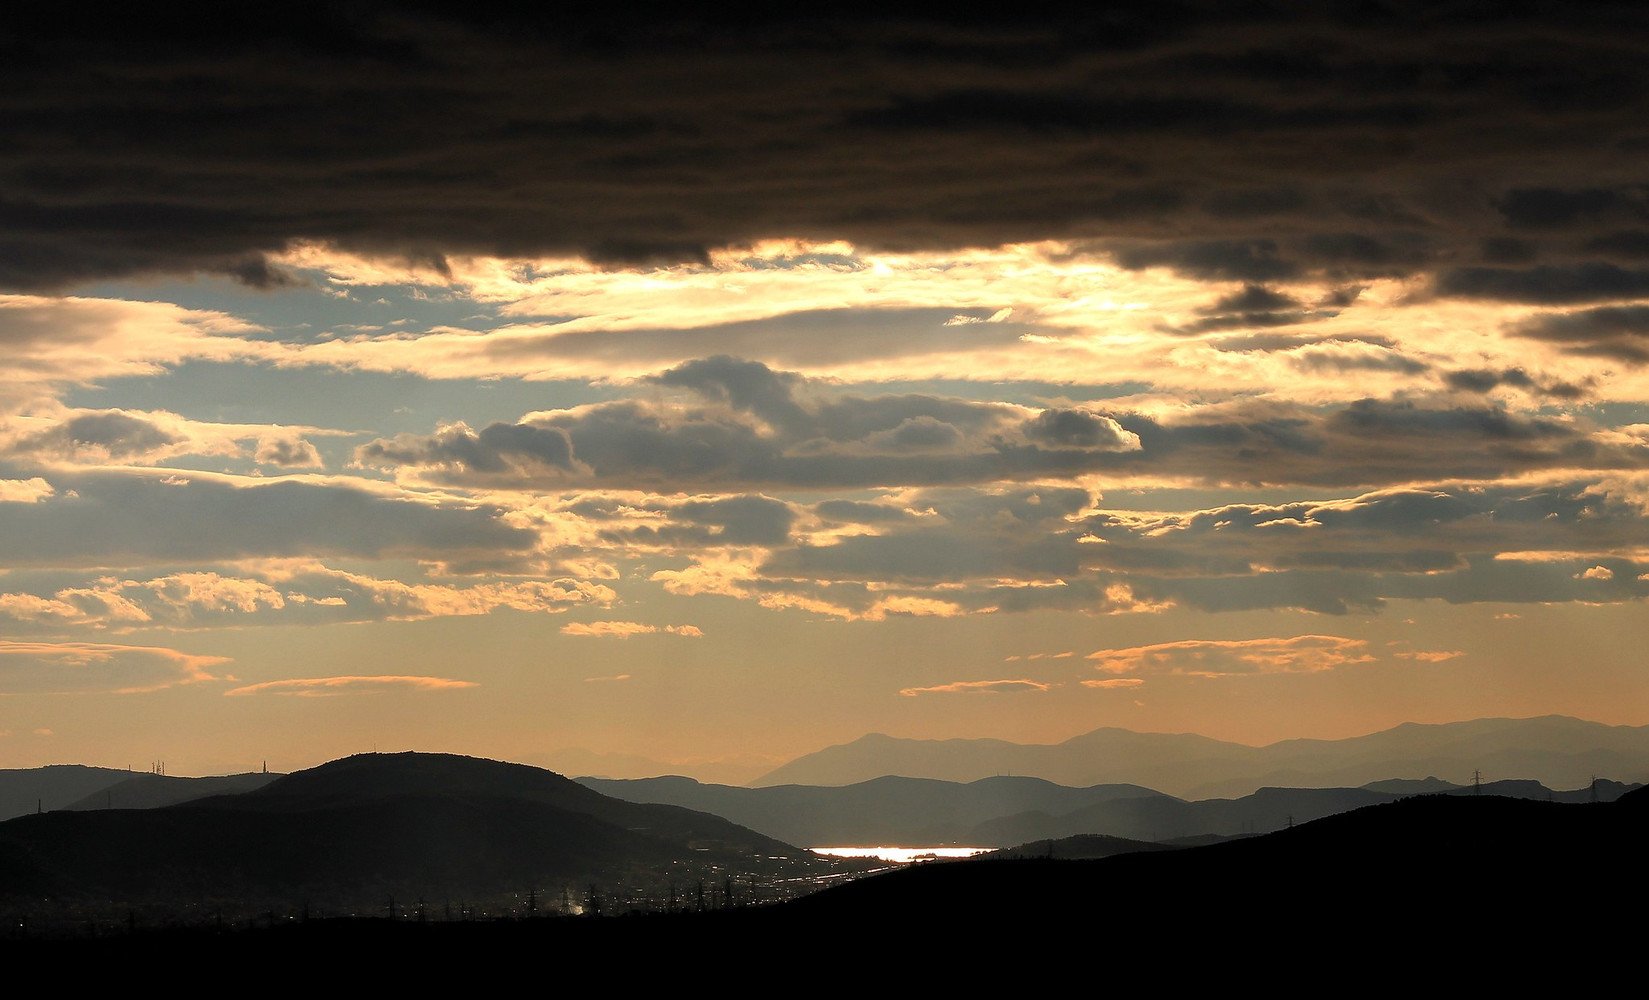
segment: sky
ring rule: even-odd
[[[453,751],[621,776],[669,772],[743,782],[801,754],[868,733],[1056,742],[1104,725],[1246,742],[1356,736],[1401,723],[1561,713],[1613,724],[1649,724],[1649,173],[1649,15],[1639,5],[1528,3],[1159,3],[918,15],[878,6],[650,14],[626,7],[337,3],[105,14],[23,1],[0,13],[0,553],[0,768],[74,762],[198,774],[301,767],[375,748]]]

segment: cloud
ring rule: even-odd
[[[958,693],[977,694],[1032,692],[1040,693],[1050,690],[1053,685],[1028,679],[1001,679],[999,680],[966,681],[927,687],[913,687],[901,689],[899,694],[908,698],[928,694],[954,694]]]
[[[1180,268],[1223,280],[1260,281],[1303,271],[1393,273],[1427,253],[1454,261],[1494,236],[1602,237],[1640,223],[1642,180],[1618,165],[1631,152],[1647,89],[1633,39],[1643,16],[1623,8],[1496,9],[1488,47],[1477,19],[1344,19],[1327,10],[1281,19],[1268,9],[1192,4],[1167,12],[1150,4],[1069,14],[1055,39],[1033,11],[913,13],[776,11],[736,23],[686,9],[660,14],[639,31],[626,14],[590,7],[498,21],[481,12],[351,7],[273,30],[247,13],[185,24],[182,12],[28,19],[31,59],[13,61],[6,221],[0,229],[0,284],[52,289],[124,274],[213,272],[267,290],[298,280],[279,259],[299,239],[322,239],[448,275],[465,256],[578,256],[612,265],[708,260],[711,250],[779,234],[847,239],[892,249],[996,245],[1031,238],[1128,238],[1132,263]],[[853,87],[817,87],[845,64],[853,66]],[[373,108],[371,128],[359,128],[357,108]],[[1487,169],[1514,152],[1518,170]]]
[[[51,406],[29,416],[0,417],[0,456],[52,465],[75,464],[149,464],[188,455],[242,457],[250,451],[248,443],[256,441],[256,460],[263,464],[313,466],[321,464],[314,446],[302,438],[302,434],[339,436],[342,432],[310,427],[285,427],[202,422],[164,411],[96,410]]]
[[[318,451],[313,444],[301,437],[269,435],[258,438],[254,458],[260,464],[287,468],[306,467],[313,468],[322,466],[323,462]]]
[[[1079,488],[957,488],[887,491],[874,507],[923,513],[859,526],[850,531],[801,529],[786,546],[677,553],[687,564],[655,570],[650,577],[675,594],[718,594],[850,620],[873,620],[917,608],[947,615],[1059,609],[1095,614],[1152,613],[1175,607],[1222,611],[1292,608],[1328,614],[1378,611],[1388,599],[1436,599],[1457,603],[1494,602],[1626,601],[1649,595],[1636,577],[1649,568],[1649,552],[1644,549],[1642,488],[1619,482],[1579,481],[1493,485],[1470,483],[1371,491],[1339,499],[1225,506],[1180,512],[1110,509],[1094,494]],[[1601,564],[1614,574],[1609,581],[1584,578],[1584,570]]]
[[[384,676],[342,676],[278,680],[237,687],[224,692],[226,696],[238,697],[269,694],[302,697],[325,697],[349,695],[368,695],[399,691],[423,692],[460,690],[478,686],[475,682],[428,676]]]
[[[1287,638],[1261,638],[1242,640],[1185,640],[1133,647],[1105,649],[1086,655],[1099,672],[1113,674],[1162,674],[1209,678],[1236,675],[1321,672],[1374,660],[1366,651],[1367,641],[1336,636],[1303,635]]]
[[[1139,438],[1108,415],[1085,410],[1034,410],[1019,406],[916,394],[864,397],[832,392],[756,362],[720,357],[692,361],[652,379],[660,387],[686,390],[688,402],[660,403],[627,400],[529,415],[516,424],[495,423],[479,431],[457,424],[427,436],[406,435],[369,442],[356,450],[357,462],[447,484],[522,489],[586,484],[635,488],[725,484],[826,488],[1072,475],[1102,467],[1107,455],[1139,448]]]
[[[1571,353],[1609,358],[1634,365],[1649,362],[1649,305],[1625,305],[1541,314],[1512,325],[1513,335],[1560,344]]]
[[[10,397],[28,399],[52,393],[64,386],[128,376],[153,375],[164,366],[190,360],[230,361],[270,356],[272,346],[248,338],[259,330],[252,324],[219,311],[189,309],[168,303],[70,297],[0,294],[0,345],[8,361],[0,373],[0,403]],[[0,247],[6,242],[6,228],[0,224]],[[0,263],[0,276],[9,269]]]
[[[592,487],[631,489],[832,489],[1070,479],[1097,474],[1132,482],[1367,487],[1435,478],[1440,468],[1459,478],[1497,479],[1548,469],[1637,469],[1649,467],[1649,443],[1615,434],[1579,415],[1522,413],[1492,400],[1363,398],[1332,406],[1239,398],[1191,406],[1051,405],[1040,408],[916,394],[858,396],[749,362],[714,357],[673,369],[654,381],[687,389],[687,400],[629,399],[527,415],[515,424],[494,424],[479,432],[462,425],[368,442],[355,452],[359,463],[393,470],[402,481],[455,487],[547,490]],[[1425,371],[1427,367],[1368,340],[1317,340],[1290,348],[1284,358],[1291,367],[1317,372]],[[1466,388],[1523,384],[1544,395],[1573,398],[1584,390],[1578,385],[1507,368],[1483,377],[1456,373],[1452,380]]]
[[[586,683],[598,683],[621,682],[632,680],[632,675],[628,674],[616,674],[618,675],[588,677],[584,679]]]
[[[54,451],[73,455],[88,454],[102,460],[124,459],[165,453],[168,448],[179,443],[181,439],[149,421],[117,411],[78,414],[50,429],[14,443],[13,450],[20,452]]]
[[[625,638],[637,635],[654,634],[670,634],[685,637],[698,638],[704,635],[698,627],[690,625],[661,626],[627,621],[596,621],[570,623],[561,627],[560,632],[567,636]]]
[[[56,491],[52,485],[41,477],[34,477],[26,480],[8,479],[0,479],[0,503],[37,503],[54,495]]]
[[[238,576],[211,571],[190,571],[140,579],[103,577],[41,595],[26,593],[0,593],[0,616],[47,630],[71,625],[118,631],[156,627],[190,629],[250,625],[332,624],[345,622],[426,620],[431,618],[486,615],[502,611],[556,614],[578,607],[607,606],[617,599],[611,587],[570,578],[482,582],[466,586],[376,578],[301,560],[250,566],[248,575]]]
[[[1085,687],[1099,689],[1132,689],[1146,684],[1145,678],[1135,677],[1116,677],[1112,678],[1096,678],[1084,679],[1079,682]]]
[[[349,557],[495,560],[527,556],[538,546],[537,532],[508,523],[503,507],[473,501],[388,490],[371,482],[299,478],[262,479],[164,470],[54,472],[44,477],[54,492],[36,503],[0,503],[0,535],[8,539],[6,558],[10,566],[130,566],[262,557]]]
[[[171,648],[83,642],[33,642],[0,639],[0,694],[78,693],[109,692],[123,694],[143,693],[179,685],[222,680],[210,671],[231,661],[224,657],[186,653]]]
[[[1602,261],[1573,265],[1543,265],[1529,268],[1469,267],[1441,271],[1436,280],[1436,292],[1444,296],[1539,304],[1581,303],[1600,300],[1641,298],[1649,294],[1649,270],[1626,268]]]
[[[1435,663],[1444,662],[1464,656],[1464,651],[1456,650],[1417,650],[1395,652],[1391,654],[1395,658],[1427,663]]]
[[[1486,394],[1503,387],[1513,388],[1532,394],[1572,400],[1583,398],[1587,387],[1570,382],[1536,379],[1519,366],[1496,371],[1491,369],[1461,369],[1442,373],[1443,381],[1449,388],[1464,392]]]
[[[1615,574],[1611,568],[1601,565],[1597,565],[1588,568],[1576,575],[1576,579],[1603,581],[1609,581],[1613,579]]]

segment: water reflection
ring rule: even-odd
[[[991,851],[994,848],[980,847],[907,847],[885,846],[859,846],[855,847],[814,847],[809,849],[814,853],[825,856],[848,858],[876,858],[902,864],[928,860],[966,858]]]

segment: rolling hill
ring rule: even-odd
[[[300,903],[328,911],[382,912],[388,899],[462,900],[499,906],[532,892],[599,885],[603,892],[644,893],[702,878],[775,881],[841,867],[715,816],[667,805],[637,804],[609,798],[551,772],[522,765],[440,754],[362,754],[282,777],[257,790],[155,809],[64,811],[25,816],[0,824],[0,909],[38,906],[46,896],[68,911],[129,907],[174,915],[295,909]]]
[[[242,793],[259,789],[282,776],[257,771],[234,775],[202,777],[184,777],[146,773],[133,775],[61,807],[68,810],[82,811],[100,809],[150,809],[179,804],[211,796]]]
[[[61,809],[134,776],[130,770],[74,765],[50,765],[42,767],[0,770],[0,821],[39,811]]]

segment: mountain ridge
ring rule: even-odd
[[[1406,723],[1373,733],[1337,740],[1295,738],[1255,747],[1188,733],[1145,733],[1105,726],[1051,744],[1021,744],[995,739],[908,739],[875,733],[804,755],[751,782],[751,788],[788,784],[846,785],[888,774],[964,782],[1001,773],[1039,778],[1074,787],[1123,782],[1140,784],[1183,798],[1238,796],[1269,785],[1304,787],[1356,786],[1372,781],[1448,776],[1468,780],[1473,770],[1532,779],[1553,787],[1575,787],[1602,773],[1630,782],[1649,779],[1649,726],[1619,726],[1551,714],[1519,719],[1499,717],[1447,723]]]

